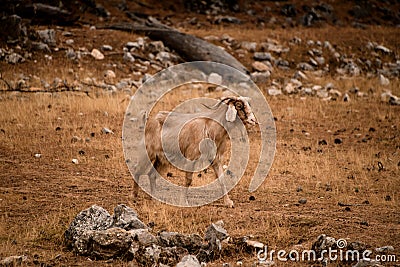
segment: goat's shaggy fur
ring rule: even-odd
[[[222,158],[226,150],[228,135],[227,131],[217,122],[222,122],[226,129],[238,126],[240,118],[244,124],[256,124],[257,122],[246,97],[235,97],[233,96],[224,98],[207,112],[191,114],[184,114],[164,112],[159,112],[154,119],[149,119],[146,126],[145,137],[146,149],[150,160],[154,167],[147,173],[147,167],[139,161],[134,174],[136,183],[135,181],[134,195],[137,197],[139,176],[144,174],[148,174],[150,181],[150,188],[152,193],[155,189],[156,171],[160,173],[168,164],[168,160],[165,154],[166,152],[170,156],[182,154],[185,158],[192,161],[197,159],[202,155],[200,145],[201,140],[208,138],[214,141],[216,148],[215,158],[210,160],[213,169],[217,179],[223,175]],[[181,127],[183,127],[179,133],[179,147],[180,151],[174,151],[175,147],[166,142],[163,147],[161,136],[168,141],[172,138],[176,138],[177,133]],[[222,190],[225,196],[224,202],[228,207],[233,207],[233,203],[228,196],[224,184],[220,181]],[[191,185],[193,172],[186,172],[186,188]],[[208,151],[212,156],[215,153]]]

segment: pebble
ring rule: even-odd
[[[307,199],[303,198],[301,200],[300,198],[298,202],[301,204],[306,204],[307,203]]]
[[[113,49],[114,48],[110,45],[102,45],[101,48],[102,51],[112,51]]]
[[[100,60],[104,59],[104,55],[97,49],[94,48],[91,52],[91,54],[96,60]]]
[[[79,163],[78,159],[74,159],[76,158],[72,159],[72,163],[77,164]]]
[[[111,130],[105,127],[103,128],[102,129],[102,133],[107,134],[113,134],[115,133]]]
[[[72,39],[68,39],[64,42],[68,45],[70,45],[74,44],[74,40]]]
[[[270,68],[265,64],[259,61],[256,61],[252,63],[252,66],[253,70],[260,72],[270,71]]]
[[[275,96],[283,94],[281,93],[283,92],[279,89],[274,88],[270,88],[269,90],[268,88],[268,94],[272,96]]]

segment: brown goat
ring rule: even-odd
[[[135,182],[134,193],[136,197],[138,193],[138,186],[139,176],[148,174],[150,182],[150,189],[153,194],[156,184],[156,173],[162,171],[168,164],[168,160],[165,153],[169,155],[181,154],[187,159],[193,161],[199,158],[203,152],[200,145],[201,141],[207,138],[213,140],[217,150],[214,157],[210,159],[211,164],[217,179],[223,175],[222,159],[223,155],[226,150],[228,135],[227,131],[217,122],[222,122],[226,128],[235,127],[240,123],[239,119],[245,124],[253,125],[257,123],[256,119],[248,102],[250,98],[244,97],[240,97],[232,96],[221,99],[214,107],[209,107],[209,111],[201,113],[190,114],[159,112],[154,119],[149,119],[146,126],[145,137],[146,149],[153,168],[147,171],[148,167],[139,160],[134,173]],[[167,140],[176,139],[176,134],[180,128],[178,152],[175,148],[169,146],[162,143],[161,135]],[[228,197],[224,183],[219,179],[220,184],[224,197],[224,204],[229,207],[234,207],[233,201]],[[192,181],[193,172],[186,171],[185,184],[187,188],[191,185]]]

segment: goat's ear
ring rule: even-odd
[[[229,122],[234,122],[236,118],[237,112],[237,111],[234,105],[233,104],[229,104],[228,107],[226,114],[226,120]]]

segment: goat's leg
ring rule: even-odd
[[[140,175],[138,174],[134,174],[134,182],[133,193],[133,197],[136,199],[138,195],[139,187],[139,179]]]
[[[222,166],[219,162],[215,162],[212,166],[216,176],[220,184],[222,192],[224,195],[224,202],[225,206],[232,208],[234,207],[234,204],[232,200],[230,199],[228,194],[227,193],[226,187],[224,181],[225,177],[224,176],[224,172]]]
[[[149,175],[148,173],[150,184],[150,192],[153,198],[156,188],[156,183],[157,173],[160,173],[163,168],[165,165],[157,158],[154,162],[152,167],[150,170]]]
[[[189,187],[192,183],[193,173],[191,172],[186,172],[185,179],[185,186],[184,201],[185,205],[189,206],[188,199],[188,193]]]

